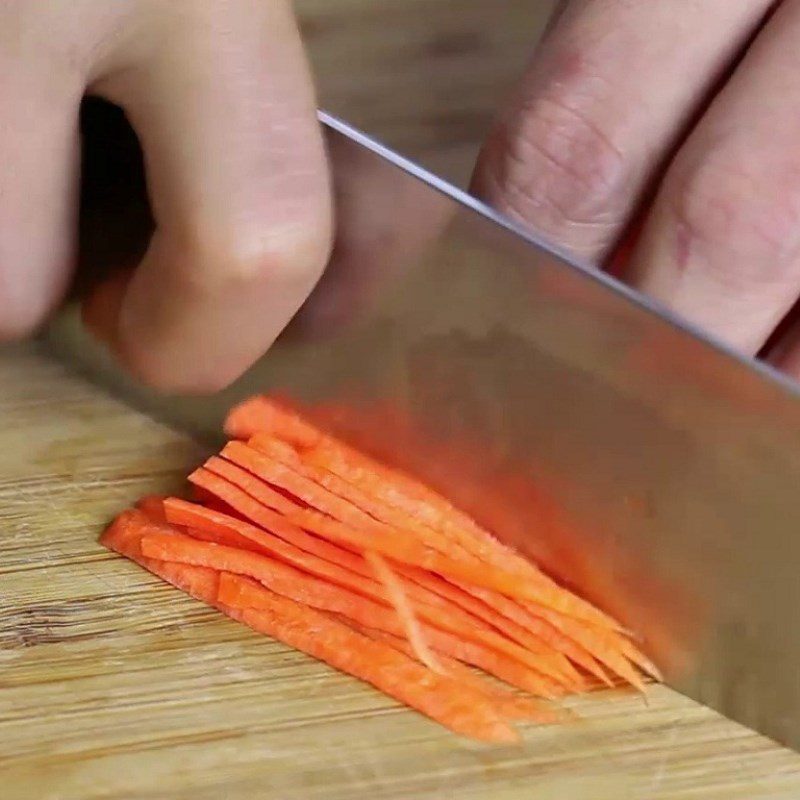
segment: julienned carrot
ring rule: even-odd
[[[572,595],[520,581],[518,577],[488,565],[482,566],[471,561],[452,560],[422,543],[396,537],[379,536],[345,524],[313,510],[301,510],[289,516],[290,521],[315,535],[359,549],[371,549],[397,561],[435,572],[445,577],[453,578],[496,590],[510,596],[537,601],[549,605],[555,609],[582,619],[583,609],[573,603]]]
[[[259,443],[269,450],[269,437],[273,437],[307,451],[314,448],[314,455],[310,460],[368,493],[455,538],[458,544],[477,549],[483,560],[505,572],[513,573],[520,569],[530,583],[544,582],[538,597],[534,598],[572,616],[616,629],[620,627],[615,620],[561,587],[512,550],[502,545],[468,516],[454,507],[443,497],[404,473],[387,467],[325,434],[293,412],[266,397],[256,397],[236,408],[231,416],[246,415],[250,423],[247,429],[257,450]],[[557,593],[558,599],[556,605],[541,599],[544,595],[553,599]],[[337,519],[354,524],[355,518]],[[452,557],[459,555],[451,549],[446,553]],[[245,427],[239,426],[240,433],[245,433]]]
[[[381,601],[388,599],[375,581],[373,569],[366,565],[363,557],[313,536],[291,525],[258,503],[253,495],[259,495],[258,486],[248,479],[239,481],[253,493],[249,494],[220,476],[201,468],[190,476],[191,481],[260,527],[255,529],[223,515],[208,515],[205,509],[191,509],[182,501],[168,501],[172,520],[186,519],[186,513],[192,514],[195,527],[204,527],[199,518],[205,515],[211,523],[207,530],[213,535],[226,527],[236,535],[243,535],[259,543],[270,552],[299,567]],[[490,622],[484,622],[459,605],[446,601],[440,592],[431,591],[420,579],[412,582],[403,580],[403,591],[409,594],[424,617],[433,625],[508,653],[524,663],[532,663],[518,648],[516,640],[509,642],[495,634]],[[563,677],[574,690],[582,689],[582,679],[565,658],[550,648],[526,647],[540,658],[533,666],[542,670],[546,659],[550,666],[546,674]],[[280,538],[304,551],[298,554],[271,536],[272,530]],[[242,478],[233,464],[226,472],[233,480]],[[308,556],[318,556],[329,564],[311,560]],[[185,516],[175,517],[176,509]],[[430,582],[438,577],[430,574]]]
[[[427,516],[420,520],[420,512],[428,501],[398,500],[404,496],[385,477],[386,467],[379,473],[375,464],[371,470],[363,466],[366,456],[359,456],[361,466],[348,465],[348,458],[354,458],[346,447],[328,439],[321,439],[316,448],[329,454],[310,461],[306,455],[303,463],[311,474],[303,475],[293,457],[291,447],[270,435],[262,433],[252,436],[249,448],[238,442],[229,444],[223,454],[237,463],[256,472],[267,480],[278,480],[283,488],[296,493],[308,504],[346,524],[374,526],[375,521],[416,534],[418,540],[454,559],[473,558],[533,583],[542,584],[542,591],[560,594],[559,610],[570,609],[569,614],[617,629],[617,622],[561,587],[514,551],[505,546],[441,498],[436,506],[431,505]],[[420,484],[419,494],[427,498],[439,498]],[[397,473],[403,480],[403,486],[408,486],[412,479]],[[252,451],[261,451],[261,459]],[[320,470],[317,463],[329,468]],[[342,477],[347,475],[354,484]],[[336,502],[337,498],[348,502]]]
[[[527,610],[518,602],[499,593],[462,583],[456,583],[456,587],[465,596],[485,605],[497,614],[501,619],[509,620],[542,642],[552,650],[562,653],[575,663],[607,685],[613,686],[613,682],[602,667],[588,650],[548,622]]]
[[[276,570],[267,587],[274,591],[285,590],[287,596],[322,611],[338,613],[367,627],[382,630],[401,637],[406,634],[394,611],[344,589],[338,589],[317,580],[307,580],[308,575],[288,582],[287,570]],[[564,687],[556,681],[501,654],[421,623],[428,643],[438,652],[478,667],[512,685],[548,699],[553,699],[566,693]],[[264,596],[252,591],[253,581],[233,581],[229,576],[226,582],[220,583],[220,600],[230,606],[259,608]],[[171,557],[186,558],[186,552],[176,553],[169,549]],[[162,548],[159,552],[163,555],[168,551]]]
[[[382,556],[372,551],[366,551],[364,555],[366,560],[372,567],[378,580],[382,583],[388,596],[391,601],[406,632],[406,636],[417,659],[431,670],[438,673],[444,673],[444,669],[439,661],[429,648],[423,631],[417,620],[413,609],[399,580]]]
[[[518,694],[491,684],[459,661],[446,656],[438,656],[446,674],[461,681],[469,683],[492,699],[497,705],[502,715],[511,720],[528,720],[546,724],[569,721],[574,718],[569,712],[530,697]],[[365,636],[387,643],[412,658],[416,657],[413,649],[406,639],[372,628],[368,628],[338,615],[332,614],[334,618],[354,628]]]
[[[169,522],[185,525],[194,532],[206,530],[212,536],[219,536],[219,544],[230,534],[243,536],[264,545],[264,553],[247,552],[242,548],[220,547],[213,551],[204,551],[187,543],[171,560],[184,560],[186,553],[193,553],[195,560],[186,563],[214,566],[207,558],[234,560],[216,564],[216,568],[249,575],[260,580],[275,580],[276,563],[266,555],[277,555],[284,563],[305,571],[294,576],[297,580],[307,572],[309,578],[315,575],[333,583],[336,591],[349,590],[356,594],[392,606],[392,601],[381,584],[373,579],[365,579],[289,544],[263,530],[231,517],[171,497],[164,504]],[[571,690],[578,691],[584,688],[580,676],[568,670],[556,654],[536,654],[484,628],[443,609],[420,603],[416,613],[432,626],[459,637],[463,637],[485,648],[495,650],[556,680]],[[271,586],[274,590],[283,593],[287,590]],[[179,547],[173,540],[166,546]]]
[[[442,534],[414,517],[384,502],[343,479],[336,474],[311,463],[289,444],[269,434],[262,433],[253,435],[247,445],[253,450],[270,457],[291,468],[331,494],[348,502],[365,513],[373,520],[384,523],[396,529],[407,530],[420,540],[435,546],[442,538]],[[461,547],[463,557],[477,557],[467,549]],[[344,522],[348,521],[345,517],[330,514]],[[325,511],[324,507],[317,506],[318,510]]]
[[[140,544],[152,528],[162,528],[153,536],[186,538],[164,526],[158,526],[143,512],[134,510],[122,513],[103,535],[102,542],[200,600],[218,607],[230,616],[252,627],[373,685],[385,693],[418,710],[456,732],[474,738],[491,742],[518,742],[519,736],[506,722],[501,704],[479,689],[443,675],[437,675],[391,647],[361,634],[309,608],[260,588],[261,595],[270,601],[259,610],[228,608],[220,600],[220,585],[225,573],[201,567],[152,559],[142,555]]]
[[[340,497],[314,482],[291,467],[276,460],[268,455],[240,442],[229,442],[222,451],[223,457],[249,470],[266,482],[300,499],[304,505],[317,510],[332,518],[371,535],[381,537],[396,537],[400,532],[395,528],[375,519],[348,500]],[[440,536],[422,543],[452,559],[464,559],[468,557],[462,550]]]
[[[603,664],[640,691],[644,691],[644,683],[641,676],[623,652],[622,637],[614,631],[596,627],[557,612],[550,608],[536,603],[525,603],[524,607],[535,616],[539,616],[576,642]]]
[[[294,445],[305,447],[313,446],[321,436],[321,432],[298,415],[272,400],[262,396],[257,396],[244,401],[235,407],[228,413],[224,425],[225,432],[230,438],[246,440],[258,431],[280,431],[280,438]]]
[[[519,741],[519,736],[503,717],[499,709],[486,694],[445,675],[438,675],[389,645],[367,637],[324,614],[253,584],[252,590],[263,598],[258,608],[250,607],[229,608],[227,612],[257,631],[269,635],[330,665],[371,684],[386,694],[423,713],[455,732],[480,740],[499,743],[514,743]],[[220,591],[219,601],[225,608],[224,592]],[[228,577],[223,572],[221,585]]]
[[[210,604],[216,603],[219,586],[219,573],[215,570],[199,566],[164,562],[146,557],[141,551],[141,542],[143,537],[150,534],[171,535],[176,530],[165,523],[161,524],[155,522],[143,512],[137,509],[132,509],[121,513],[102,535],[100,540],[103,545],[129,558],[188,594],[197,599]]]

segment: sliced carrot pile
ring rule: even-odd
[[[527,720],[546,724],[572,718],[551,701],[599,685],[622,682],[642,691],[648,679],[661,679],[658,671],[616,620],[558,583],[442,497],[407,474],[386,467],[321,430],[282,403],[260,395],[233,408],[225,423],[229,444],[189,476],[195,500],[148,495],[117,517],[101,538],[103,544],[234,619],[358,678],[462,735],[497,743],[518,741],[514,723]],[[504,689],[474,668],[510,686]]]

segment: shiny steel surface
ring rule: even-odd
[[[351,217],[378,224],[376,237],[340,243],[336,270],[360,286],[351,326],[307,341],[288,335],[234,388],[210,399],[160,398],[130,384],[80,331],[74,313],[63,316],[47,334],[51,346],[151,413],[208,438],[217,436],[221,414],[233,399],[253,391],[280,391],[305,404],[314,415],[372,451],[418,473],[492,527],[498,535],[536,556],[553,572],[569,576],[639,633],[677,688],[741,722],[800,749],[800,399],[793,387],[766,369],[703,340],[615,282],[572,264],[514,229],[483,206],[332,119],[323,117],[345,171],[337,176],[341,226]]]

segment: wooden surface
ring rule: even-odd
[[[60,364],[28,347],[0,352],[0,782],[3,800],[178,799],[317,798],[321,800],[435,798],[555,800],[640,800],[796,798],[800,793],[800,757],[662,687],[653,688],[647,700],[624,692],[606,692],[574,702],[580,724],[526,730],[524,747],[490,748],[465,742],[363,685],[224,618],[98,546],[97,536],[111,515],[144,492],[173,488],[202,454],[192,442],[111,399]]]

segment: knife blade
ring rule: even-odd
[[[209,398],[163,397],[134,384],[80,328],[75,307],[67,308],[45,334],[49,348],[126,401],[209,442],[217,440],[223,411],[246,393],[277,391],[304,405],[308,413],[370,451],[418,474],[557,576],[570,580],[644,636],[645,646],[667,670],[671,684],[705,705],[800,750],[800,626],[793,623],[800,610],[800,500],[800,396],[795,386],[765,366],[727,350],[611,278],[579,264],[459,190],[335,118],[320,113],[336,163],[359,167],[335,175],[341,236],[367,216],[378,234],[345,248],[368,292],[347,327],[310,341],[287,335],[233,387]],[[384,265],[380,250],[391,231],[402,229],[402,257]]]

